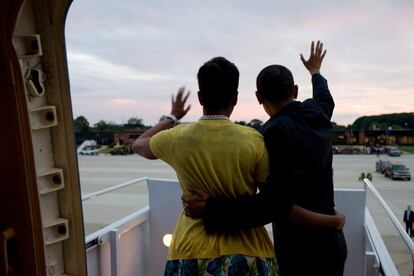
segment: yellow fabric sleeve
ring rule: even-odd
[[[167,130],[161,131],[153,136],[150,140],[149,143],[150,149],[153,154],[158,158],[164,161],[169,164],[171,164],[173,157],[174,159],[173,150],[173,140],[172,138],[174,129],[169,129]]]

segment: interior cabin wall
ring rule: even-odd
[[[1,245],[6,248],[7,255],[2,248],[1,257],[1,275],[12,271],[17,275],[45,275],[45,268],[42,231],[40,213],[38,209],[39,203],[37,194],[36,177],[34,166],[28,117],[27,112],[25,92],[20,74],[20,67],[11,42],[16,20],[24,1],[5,0],[0,2],[0,73],[0,144],[1,148],[0,161],[0,230],[2,234],[11,228],[16,235]]]
[[[64,25],[70,1],[32,0],[25,1],[1,0],[0,5],[0,67],[0,111],[0,145],[2,149],[0,157],[1,172],[0,179],[1,190],[0,197],[0,232],[11,228],[15,234],[8,242],[0,244],[8,246],[9,252],[5,255],[0,253],[1,275],[6,273],[5,256],[16,275],[86,275],[86,268],[83,224],[77,160],[72,125],[72,115],[64,35]]]

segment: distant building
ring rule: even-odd
[[[124,124],[123,126],[124,130],[122,131],[114,132],[113,134],[114,138],[114,142],[118,145],[129,145],[133,143],[136,139],[148,129],[148,127],[146,127],[141,124]]]
[[[133,124],[125,124],[120,127],[120,131],[95,132],[75,133],[76,144],[79,145],[86,140],[96,140],[98,145],[109,145],[113,144],[124,145],[132,144],[135,140],[138,137],[149,128],[141,125]]]
[[[115,143],[121,145],[128,144],[132,144],[141,134],[145,132],[145,130],[138,130],[140,131],[134,130],[130,130],[132,131],[118,132],[117,132],[113,134]]]
[[[336,145],[414,145],[414,129],[405,129],[401,130],[333,130],[333,144]]]

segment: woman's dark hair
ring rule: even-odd
[[[256,83],[257,87],[257,91],[267,100],[272,103],[278,103],[283,101],[290,97],[294,85],[294,81],[293,76],[289,69],[281,65],[270,65],[261,70],[257,77]]]
[[[199,70],[197,76],[200,93],[204,103],[203,104],[205,108],[215,111],[221,110],[227,108],[231,102],[233,95],[237,92],[239,81],[239,72],[235,64],[222,57],[215,57],[202,65]]]

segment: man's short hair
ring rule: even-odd
[[[283,101],[287,99],[291,96],[292,90],[294,86],[294,81],[293,76],[289,69],[281,65],[270,65],[261,70],[257,77],[256,83],[257,87],[257,91],[267,100],[272,103],[278,103]]]
[[[199,70],[197,76],[200,93],[204,103],[204,107],[211,110],[221,110],[227,108],[231,102],[233,96],[237,91],[239,83],[239,72],[235,64],[222,57],[215,57],[202,65]]]

